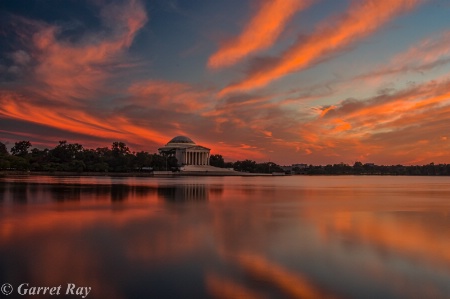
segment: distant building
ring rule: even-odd
[[[293,164],[290,166],[281,166],[281,168],[286,172],[284,173],[291,174],[300,173],[305,170],[308,166],[307,164]]]
[[[305,169],[309,166],[306,164],[301,163],[299,164],[292,164],[292,167],[294,168],[298,167],[297,168],[301,169]]]
[[[196,144],[189,137],[183,136],[177,136],[170,140],[165,146],[158,149],[160,154],[165,155],[174,156],[178,161],[179,166],[196,165],[209,165],[210,149]]]

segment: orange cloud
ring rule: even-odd
[[[359,159],[369,162],[385,162],[410,164],[415,163],[445,162],[450,154],[450,144],[441,138],[442,132],[449,131],[446,113],[450,113],[450,86],[448,80],[437,83],[430,83],[421,85],[391,94],[381,95],[364,101],[348,100],[343,102],[331,109],[325,109],[321,111],[328,111],[324,116],[316,115],[304,120],[301,124],[301,128],[297,130],[299,138],[298,142],[286,146],[298,148],[309,148],[318,157],[331,156],[335,155],[338,162],[342,161],[349,162]],[[422,145],[426,142],[426,146]]]
[[[337,107],[333,105],[330,106],[325,108],[321,110],[320,115],[322,117],[323,117],[330,111],[331,111]]]
[[[427,38],[414,45],[409,49],[407,51],[396,56],[392,60],[392,65],[405,65],[412,64],[427,65],[435,63],[439,60],[444,58],[448,59],[450,55],[450,31],[442,32],[442,33],[431,38]]]
[[[32,36],[33,54],[37,61],[37,65],[34,70],[36,85],[30,88],[34,92],[58,102],[73,101],[74,98],[86,100],[95,96],[98,91],[99,84],[109,77],[108,68],[120,66],[118,60],[125,49],[131,46],[134,37],[147,21],[147,17],[141,1],[132,0],[120,6],[107,6],[102,12],[102,20],[113,31],[104,38],[105,33],[88,33],[76,44],[60,37],[62,28],[40,23],[35,25],[39,30]],[[101,40],[97,35],[104,37]]]
[[[269,1],[262,1],[261,5],[256,13],[245,27],[242,33],[235,38],[227,42],[215,53],[208,59],[208,67],[213,68],[219,68],[232,65],[243,59],[247,56],[253,53],[270,47],[276,40],[284,28],[286,24],[292,17],[295,13],[306,8],[311,4],[312,0],[273,0]]]
[[[252,72],[245,78],[239,82],[230,85],[222,90],[219,94],[224,95],[231,92],[249,90],[265,86],[272,81],[288,74],[308,67],[319,60],[328,57],[334,53],[341,51],[345,47],[364,37],[370,35],[390,20],[400,14],[413,8],[423,0],[388,0],[384,1],[374,0],[366,0],[364,1],[354,1],[346,14],[339,19],[336,24],[319,26],[316,32],[312,34],[308,39],[299,41],[282,54],[276,62]]]
[[[53,127],[71,132],[83,134],[100,138],[122,140],[126,140],[132,142],[142,143],[147,140],[162,144],[166,142],[168,137],[156,131],[136,125],[132,120],[119,116],[94,116],[86,112],[75,107],[62,106],[52,108],[51,110],[47,107],[30,103],[30,101],[23,101],[19,96],[11,94],[0,94],[0,104],[1,102],[0,114],[4,117],[17,120],[21,120],[46,126]]]
[[[209,92],[194,89],[191,85],[175,82],[149,80],[147,81],[139,82],[132,85],[127,89],[134,97],[132,101],[139,104],[149,106],[156,106],[160,108],[167,108],[172,110],[186,113],[187,112],[198,112],[207,108],[210,107]]]

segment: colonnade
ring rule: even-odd
[[[185,152],[184,155],[184,160],[186,165],[209,165],[209,153],[205,152]]]

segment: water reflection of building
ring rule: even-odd
[[[209,189],[204,185],[191,184],[193,185],[184,185],[170,186],[158,187],[158,196],[159,196],[168,201],[178,202],[199,201],[207,201],[209,198]]]

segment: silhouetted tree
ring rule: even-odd
[[[111,171],[120,172],[126,172],[132,170],[132,161],[133,157],[128,147],[125,143],[121,142],[113,142],[111,149],[111,158],[107,162],[109,165]]]
[[[53,149],[50,152],[54,162],[63,163],[69,163],[73,161],[74,160],[81,160],[83,155],[82,156],[83,150],[83,146],[79,144],[75,143],[76,144],[68,144],[65,140],[63,141],[59,141],[59,144]]]
[[[364,172],[363,166],[362,162],[357,161],[357,162],[354,163],[353,168],[353,173],[356,174],[360,174]]]
[[[116,157],[124,156],[131,153],[128,147],[125,143],[121,142],[113,142],[111,149],[113,156]]]
[[[49,163],[50,157],[50,153],[48,149],[40,150],[34,147],[31,151],[30,160],[29,158],[30,169],[36,171],[41,171],[45,170],[45,165]]]
[[[31,141],[18,141],[20,142],[15,142],[15,146],[11,148],[11,153],[16,156],[25,157],[28,155],[28,149],[33,145],[29,142]]]
[[[135,154],[134,164],[136,169],[141,170],[142,170],[143,167],[153,167],[151,166],[152,162],[152,155],[147,152],[142,151]]]
[[[12,155],[8,154],[5,144],[0,142],[0,170],[62,171],[125,172],[140,170],[144,167],[150,167],[154,170],[178,170],[177,161],[172,152],[162,155],[145,152],[133,152],[122,142],[114,142],[110,148],[104,147],[95,149],[85,149],[79,144],[70,144],[63,140],[54,148],[41,150],[37,148],[30,149],[32,145],[29,141],[18,141],[11,150]],[[370,163],[355,162],[353,166],[342,163],[324,166],[316,165],[292,169],[298,174],[321,175],[367,174],[376,175],[428,175],[432,176],[443,175],[450,175],[450,164],[434,164],[406,166],[400,165],[377,165]],[[235,162],[224,162],[222,155],[211,155],[211,165],[222,167],[233,168],[239,171],[255,173],[270,173],[283,171],[280,166],[272,162],[257,163],[249,159]]]
[[[248,172],[252,173],[256,172],[256,162],[251,160],[247,160],[249,159],[242,161],[236,161],[233,165],[234,169],[238,171],[244,172]]]
[[[7,155],[9,154],[6,146],[4,143],[0,142],[0,155]]]
[[[222,168],[225,167],[225,162],[222,156],[222,155],[217,154],[215,155],[211,155],[210,158],[210,165],[213,166]]]

